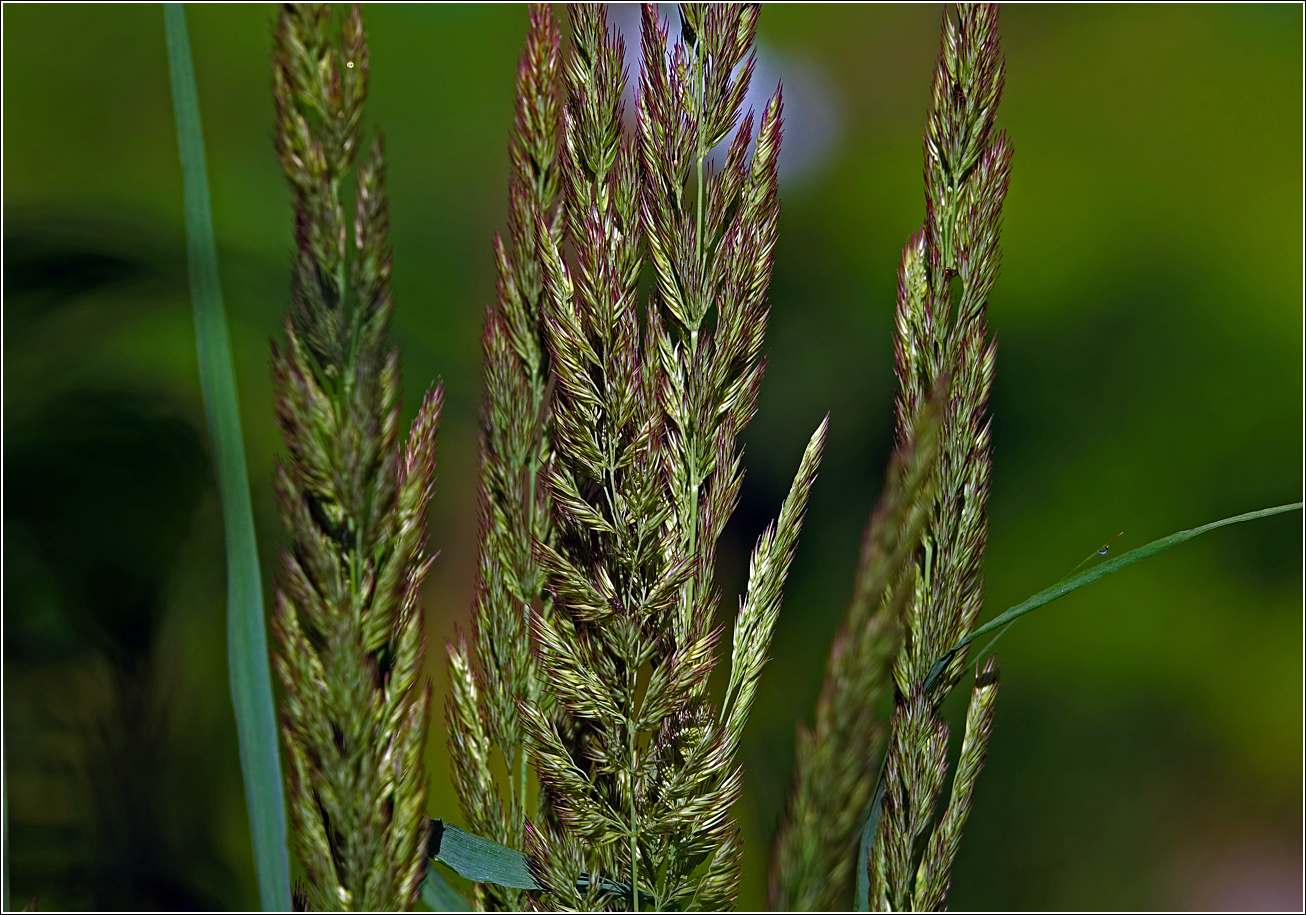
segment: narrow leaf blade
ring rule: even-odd
[[[188,257],[200,373],[222,507],[227,559],[229,673],[261,903],[264,911],[288,911],[291,907],[286,821],[278,739],[265,628],[261,578],[232,357],[219,277],[197,92],[184,5],[170,2],[164,10],[172,92],[183,175]]]
[[[1234,524],[1302,509],[1303,503],[1297,502],[1237,515],[1191,529],[1180,531],[1123,554],[1090,569],[1054,584],[1001,614],[973,631],[935,662],[926,681],[927,690],[947,666],[953,656],[978,637],[1006,626],[1023,616],[1061,597],[1136,563],[1209,531]]]
[[[860,838],[858,857],[858,871],[856,879],[856,888],[855,911],[865,912],[870,910],[870,868],[871,858],[874,848],[874,838],[877,830],[885,792],[883,777],[877,783],[876,791]]]

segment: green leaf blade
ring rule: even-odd
[[[1004,612],[972,632],[936,661],[927,679],[927,687],[939,676],[953,656],[975,639],[1008,625],[1031,612],[1059,598],[1172,547],[1218,528],[1302,509],[1303,503],[1297,502],[1241,514],[1175,533],[1142,546],[1054,584]]]
[[[291,902],[286,820],[278,739],[265,628],[261,578],[232,356],[220,284],[197,92],[184,6],[169,2],[164,11],[172,92],[183,175],[188,258],[200,375],[222,508],[227,560],[229,674],[261,904],[264,911],[289,911]]]
[[[554,891],[539,879],[536,867],[529,856],[435,819],[432,823],[432,832],[428,850],[431,860],[447,866],[460,876],[477,883],[486,883],[512,889],[531,890],[549,893]],[[459,904],[466,906],[466,901],[429,862],[422,888],[422,899],[436,911],[466,911],[466,908],[453,908]],[[599,882],[600,894],[630,902],[632,895],[630,885],[603,877]],[[590,876],[582,871],[576,883],[576,891],[583,895],[590,891]],[[653,895],[640,890],[640,905],[647,907],[656,901]]]
[[[420,899],[432,910],[438,912],[464,912],[471,911],[471,907],[466,900],[448,881],[432,862],[428,860],[420,891]]]
[[[525,855],[436,819],[434,823],[430,845],[431,857],[448,866],[461,876],[474,882],[495,884],[505,887],[529,890],[546,889],[536,878]]]

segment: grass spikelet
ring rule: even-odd
[[[424,554],[426,509],[432,492],[441,391],[438,387],[425,398],[405,444],[398,439],[399,355],[385,341],[392,308],[382,141],[378,139],[358,162],[369,58],[359,7],[344,14],[337,35],[325,6],[285,6],[275,29],[276,148],[294,198],[296,255],[285,346],[273,346],[273,376],[278,419],[290,456],[276,471],[278,505],[293,542],[283,559],[272,623],[276,644],[275,665],[285,691],[283,733],[289,755],[289,799],[309,905],[332,910],[410,910],[415,903],[425,863],[427,790],[423,763],[429,688],[420,681],[425,644],[419,590],[430,560]],[[352,170],[355,183],[351,234],[342,189]]]
[[[965,724],[963,743],[952,787],[951,798],[943,818],[933,833],[916,874],[912,906],[915,911],[941,911],[949,883],[950,868],[960,842],[961,832],[967,818],[976,780],[983,765],[995,709],[998,690],[998,665],[995,657],[991,657],[977,673]]]
[[[1003,80],[995,5],[972,5],[945,12],[941,53],[935,72],[930,113],[925,134],[926,222],[904,251],[896,324],[895,352],[900,388],[898,403],[899,442],[905,442],[920,407],[944,375],[950,378],[950,391],[942,417],[928,522],[914,567],[914,587],[905,607],[904,643],[893,669],[896,690],[878,823],[869,868],[869,903],[872,909],[902,909],[917,902],[941,907],[957,832],[969,809],[970,789],[955,794],[946,824],[934,827],[926,884],[913,891],[918,859],[946,773],[946,728],[937,710],[965,670],[965,652],[952,654],[945,668],[930,675],[935,662],[970,632],[982,603],[982,564],[986,533],[985,507],[991,464],[987,407],[996,350],[987,330],[985,303],[998,274],[1000,218],[1012,153],[1006,137],[993,128]],[[990,722],[996,690],[995,668],[982,677],[990,687],[972,695],[972,714]],[[983,755],[971,755],[967,776],[972,787]]]
[[[477,833],[512,848],[524,847],[530,783],[528,737],[518,717],[518,706],[550,701],[541,691],[526,624],[533,605],[548,615],[551,598],[546,594],[534,544],[552,542],[552,520],[541,477],[552,449],[548,394],[552,373],[542,331],[543,277],[537,232],[556,240],[560,228],[558,153],[561,135],[559,35],[549,5],[533,5],[516,83],[516,121],[511,145],[508,244],[496,235],[494,247],[498,277],[496,302],[487,311],[482,338],[485,357],[485,392],[481,415],[480,537],[472,646],[460,641],[448,648],[453,689],[446,710],[455,781],[468,825]],[[477,897],[490,908],[521,908],[525,896],[518,890],[483,884]],[[506,806],[491,774],[491,756],[497,751],[510,774]]]

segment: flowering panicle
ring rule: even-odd
[[[557,526],[553,543],[536,540],[553,608],[531,612],[531,627],[541,678],[558,705],[553,712],[523,703],[520,710],[555,823],[527,830],[551,904],[579,907],[712,908],[729,902],[737,891],[740,846],[730,809],[741,791],[736,752],[779,609],[781,592],[822,448],[825,423],[813,435],[777,522],[759,541],[734,629],[730,675],[724,705],[714,710],[706,688],[720,634],[711,624],[717,597],[710,583],[716,542],[736,503],[741,475],[737,436],[755,409],[777,216],[776,167],[780,134],[779,94],[766,109],[752,162],[747,157],[752,118],[740,125],[720,172],[707,165],[708,152],[735,128],[752,67],[756,6],[683,7],[681,37],[668,59],[666,30],[651,6],[643,11],[644,66],[636,135],[627,135],[622,120],[623,50],[600,7],[575,6],[560,168],[564,202],[563,245],[538,228],[546,288],[545,331],[556,388],[552,417],[555,458],[546,475]],[[657,276],[656,292],[642,317],[636,296],[645,250]]]
[[[966,5],[945,16],[941,54],[936,70],[925,140],[927,217],[923,230],[909,242],[903,256],[896,323],[899,441],[906,441],[923,402],[945,374],[952,379],[940,427],[929,521],[915,565],[913,591],[906,605],[904,643],[893,669],[896,693],[881,789],[882,803],[869,863],[871,908],[938,908],[943,904],[951,863],[984,753],[998,687],[996,664],[991,661],[977,673],[961,755],[948,807],[921,854],[920,841],[930,826],[946,774],[947,729],[937,710],[965,671],[966,652],[959,652],[933,677],[934,664],[971,631],[982,603],[982,561],[986,535],[985,509],[991,462],[987,405],[996,350],[987,330],[986,301],[998,274],[1000,217],[1009,178],[1011,148],[1006,136],[993,128],[1003,80],[996,5]]]
[[[826,911],[846,907],[852,888],[858,831],[868,807],[881,760],[894,659],[902,643],[902,612],[915,584],[913,559],[929,516],[942,406],[947,386],[946,376],[916,418],[909,436],[890,461],[884,491],[867,524],[849,608],[831,647],[812,728],[800,723],[797,734],[793,786],[786,815],[775,837],[769,888],[771,909],[778,911]]]
[[[284,688],[283,729],[289,760],[289,802],[310,904],[321,909],[408,910],[414,905],[425,861],[427,788],[422,759],[430,688],[420,681],[425,644],[419,590],[430,561],[424,554],[425,514],[432,490],[441,391],[426,396],[406,443],[398,441],[399,355],[386,342],[392,307],[382,144],[379,139],[356,166],[368,73],[368,52],[359,8],[350,9],[335,37],[329,7],[283,7],[275,31],[276,150],[293,192],[296,250],[285,347],[273,346],[272,363],[277,415],[290,455],[275,471],[279,509],[293,541],[285,553],[272,621],[276,647],[275,665]],[[343,187],[354,169],[352,238],[348,230]]]
[[[452,688],[446,711],[455,781],[467,823],[474,832],[514,849],[523,847],[529,787],[529,747],[518,713],[519,704],[535,705],[550,698],[541,692],[527,627],[530,608],[538,605],[547,616],[551,603],[535,553],[535,543],[552,543],[552,519],[541,476],[552,452],[548,400],[551,372],[542,330],[543,278],[536,232],[543,231],[556,241],[560,228],[558,153],[561,131],[559,91],[559,35],[548,4],[531,8],[529,29],[517,76],[515,131],[510,149],[509,247],[496,235],[494,247],[498,271],[497,302],[487,310],[483,334],[486,384],[481,422],[481,520],[472,648],[461,637],[448,647]],[[499,908],[521,908],[521,892],[487,884],[478,887],[478,901]],[[497,750],[510,774],[507,811],[491,773],[491,757]]]

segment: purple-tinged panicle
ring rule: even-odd
[[[465,820],[474,832],[511,848],[523,848],[531,810],[528,804],[531,783],[529,738],[519,716],[519,707],[546,705],[553,700],[542,686],[530,646],[529,617],[535,607],[548,616],[552,605],[536,555],[536,545],[554,542],[554,525],[545,486],[555,431],[548,404],[556,373],[544,341],[544,274],[538,253],[542,237],[557,241],[562,229],[560,156],[561,122],[559,33],[548,4],[536,4],[530,8],[528,31],[516,81],[516,121],[510,151],[508,242],[496,235],[493,245],[498,277],[495,303],[487,309],[482,339],[485,362],[485,390],[481,413],[480,515],[477,580],[471,644],[460,637],[447,647],[452,687],[446,710],[455,780]],[[476,887],[477,907],[514,910],[529,902],[522,891],[486,884]],[[509,771],[505,800],[491,772],[497,760]],[[546,794],[540,792],[542,818],[551,819]]]
[[[799,726],[794,785],[786,818],[777,836],[771,876],[771,903],[777,909],[806,910],[848,907],[847,894],[857,879],[856,907],[941,909],[950,868],[980,766],[996,695],[996,668],[987,669],[973,698],[962,757],[948,809],[921,859],[921,840],[929,832],[947,769],[947,729],[937,710],[965,669],[963,651],[927,686],[932,664],[970,631],[982,601],[982,563],[986,534],[985,507],[991,463],[987,406],[996,348],[987,331],[986,302],[998,274],[1001,209],[1008,182],[1011,155],[1008,140],[993,127],[1004,78],[995,5],[967,5],[946,13],[925,138],[926,221],[905,247],[899,273],[894,348],[899,390],[897,401],[897,448],[880,502],[869,521],[848,614],[831,650],[813,729]],[[873,802],[871,792],[882,757],[885,764]],[[891,720],[884,715],[891,684],[893,696]],[[853,856],[860,839],[869,852]],[[878,810],[878,826],[864,825]]]
[[[738,500],[743,465],[736,438],[754,412],[763,368],[761,348],[778,213],[777,162],[781,123],[779,93],[764,112],[755,154],[747,156],[753,116],[738,124],[751,70],[756,6],[685,6],[680,40],[666,59],[667,28],[645,7],[638,135],[627,134],[622,120],[622,46],[600,6],[572,6],[573,51],[565,68],[568,91],[559,164],[565,219],[561,239],[537,230],[546,299],[543,326],[555,388],[552,415],[555,457],[545,477],[556,526],[552,542],[537,541],[537,555],[553,605],[529,613],[534,656],[555,708],[519,704],[552,820],[531,825],[528,844],[553,903],[571,907],[715,908],[732,901],[739,885],[740,842],[732,811],[742,784],[736,752],[778,614],[783,586],[824,441],[824,423],[812,438],[779,519],[758,543],[734,628],[726,703],[715,709],[706,690],[722,631],[712,624],[717,595],[711,583],[716,543]],[[655,268],[657,289],[642,316],[636,298],[645,250]],[[706,165],[707,154],[738,126],[722,171]]]

